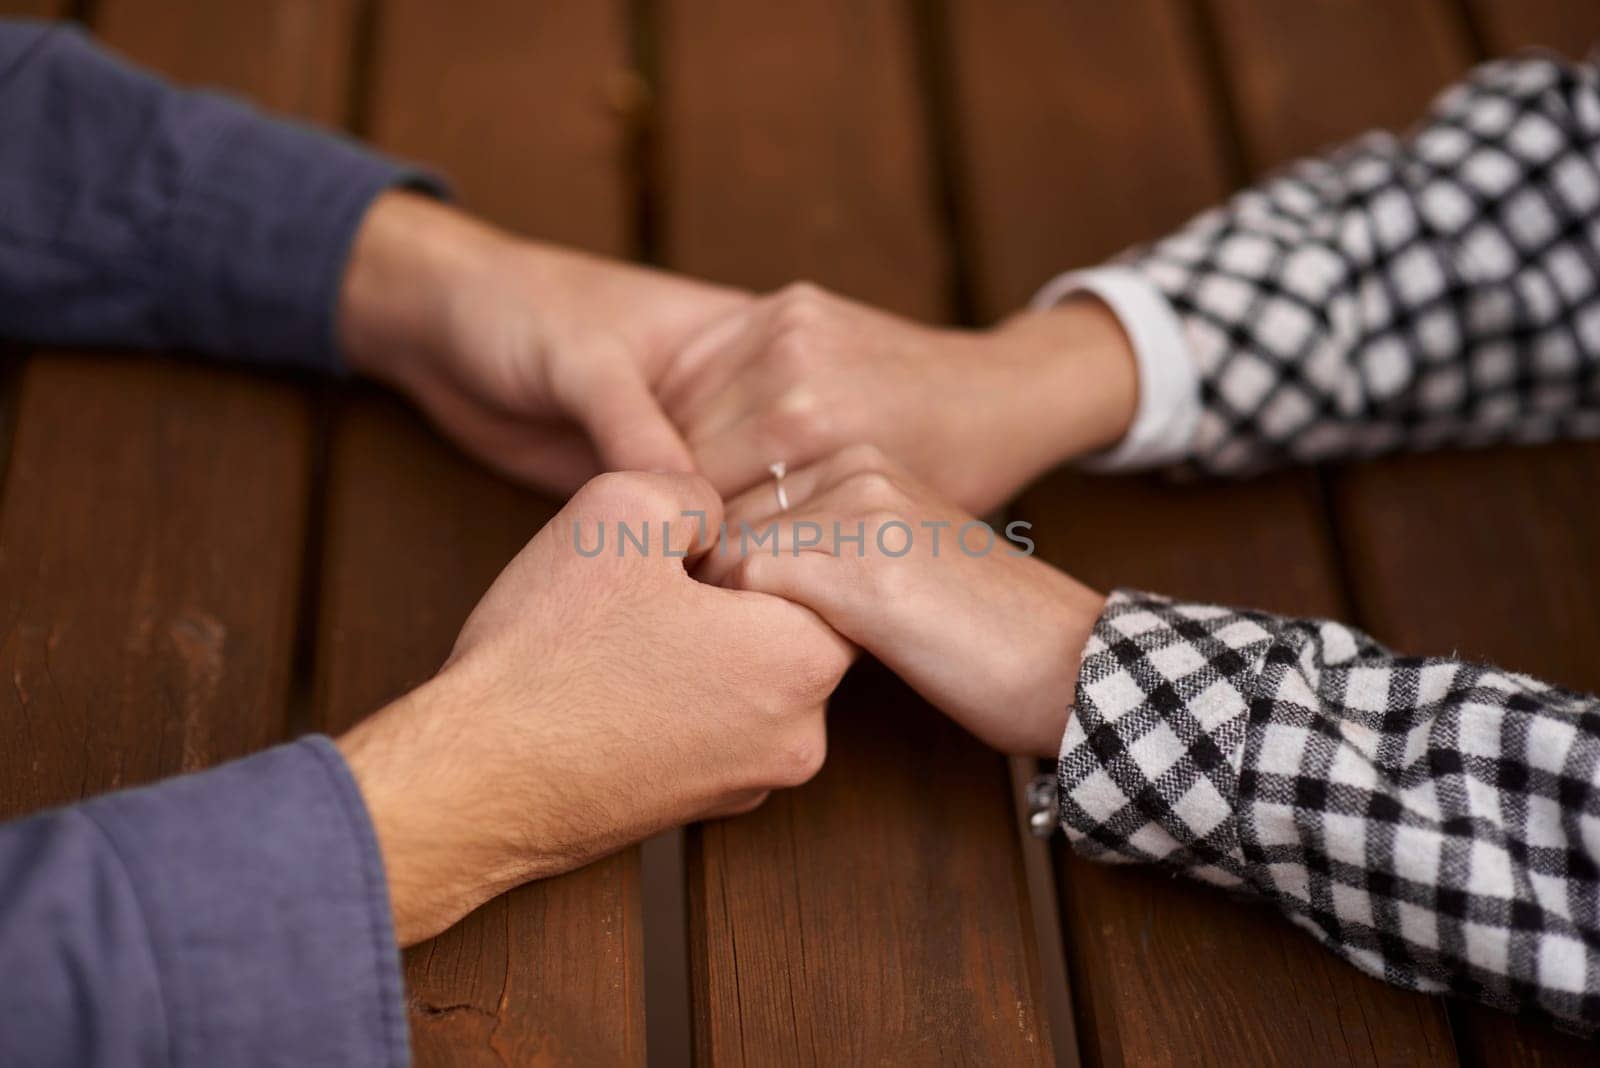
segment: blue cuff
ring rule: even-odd
[[[268,364],[342,372],[336,341],[337,309],[345,267],[358,229],[371,202],[385,189],[401,185],[444,196],[444,184],[429,173],[397,163],[336,135],[284,120],[270,119],[224,97],[191,92],[176,100],[155,147],[175,176],[176,185],[161,231],[154,267],[162,289],[163,330],[176,347]]]
[[[336,309],[350,248],[367,208],[382,190],[401,183],[442,195],[444,186],[433,176],[382,157],[336,135],[270,118],[220,95],[179,89],[99,49],[79,32],[57,25],[0,20],[0,128],[6,138],[0,172],[0,335],[29,343],[189,350],[266,364],[337,370]]]
[[[409,1057],[401,974],[381,856],[360,792],[337,750],[327,738],[318,735],[211,770],[92,800],[80,808],[104,832],[125,868],[149,935],[175,1064],[404,1065]]]

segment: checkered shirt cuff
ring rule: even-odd
[[[1239,850],[1235,812],[1238,775],[1248,716],[1247,681],[1270,642],[1270,633],[1249,618],[1221,607],[1177,605],[1151,595],[1116,591],[1085,647],[1079,675],[1076,706],[1069,720],[1058,769],[1063,825],[1079,852],[1102,859],[1172,863],[1208,881],[1235,887],[1242,883],[1245,865]]]
[[[1405,987],[1471,997],[1588,1033],[1600,1028],[1600,701],[1493,668],[1448,658],[1398,658],[1360,632],[1332,622],[1289,619],[1120,591],[1113,594],[1086,647],[1058,771],[1062,823],[1078,851],[1103,859],[1163,863],[1212,883],[1264,897],[1312,935],[1366,972]]]

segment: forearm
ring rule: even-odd
[[[1122,592],[1114,595],[1085,650],[1059,768],[1061,819],[1079,851],[1111,860],[1161,862],[1222,886],[1263,896],[1337,952],[1369,972],[1418,989],[1448,991],[1546,1015],[1582,1031],[1600,1026],[1588,978],[1600,967],[1600,853],[1581,829],[1600,815],[1593,777],[1600,760],[1600,702],[1487,667],[1449,659],[1396,658],[1360,633],[1334,623],[1291,620]]]
[[[359,793],[331,744],[310,738],[216,769],[0,825],[0,972],[17,979],[0,1002],[0,1063],[46,1065],[213,1064],[396,1065],[408,1060],[401,981],[379,853]]]
[[[220,96],[177,89],[102,52],[72,29],[39,23],[0,21],[0,123],[11,147],[0,161],[0,336],[35,343],[180,349],[264,363],[329,369],[337,365],[335,306],[351,243],[372,197],[397,182],[428,185],[431,180],[323,132],[268,118]]]

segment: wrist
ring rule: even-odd
[[[437,934],[486,901],[526,879],[515,843],[517,836],[500,831],[484,789],[495,785],[484,764],[460,750],[461,734],[448,725],[473,716],[442,674],[361,722],[335,741],[363,797],[383,858],[397,940],[404,947]]]
[[[1042,573],[1037,578],[1039,588],[1048,591],[1050,609],[1042,615],[1041,623],[1047,632],[1042,643],[1046,652],[1040,661],[1042,677],[1033,680],[1031,745],[1027,749],[1028,754],[1050,759],[1058,756],[1072,710],[1076,703],[1078,678],[1084,649],[1105,609],[1106,596],[1041,561],[1030,561],[1039,564]],[[1030,708],[1030,701],[1019,697],[1018,708]]]
[[[995,327],[991,336],[1025,367],[1027,387],[1019,395],[1019,410],[1012,414],[1034,445],[1026,460],[1030,478],[1062,462],[1106,449],[1120,441],[1133,423],[1139,397],[1138,369],[1132,345],[1118,318],[1105,303],[1090,294],[1076,295],[1049,309],[1021,313]]]
[[[395,387],[411,390],[435,371],[437,362],[448,357],[456,343],[457,305],[510,241],[496,230],[447,205],[415,193],[390,189],[373,201],[356,236],[341,285],[337,317],[338,343],[345,362],[352,370]]]

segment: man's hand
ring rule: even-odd
[[[1079,297],[1050,312],[1022,314],[990,330],[972,331],[928,328],[800,284],[746,305],[693,340],[662,377],[659,394],[693,451],[699,468],[726,497],[765,479],[769,463],[784,461],[793,469],[857,442],[872,443],[895,457],[942,495],[975,512],[985,512],[1064,459],[1110,446],[1126,432],[1137,402],[1137,375],[1131,347],[1112,313],[1094,298]]]
[[[339,311],[340,347],[352,368],[407,393],[461,448],[523,483],[568,493],[601,470],[693,471],[692,456],[655,399],[655,389],[670,360],[702,329],[747,304],[750,299],[731,290],[509,236],[449,207],[410,193],[389,192],[373,203],[357,236],[344,280]]]
[[[1075,691],[1082,649],[1104,607],[1104,597],[1025,552],[1029,547],[989,529],[938,497],[871,446],[856,446],[787,476],[784,484],[791,511],[779,514],[772,485],[760,485],[727,506],[730,541],[747,526],[756,537],[775,524],[775,538],[763,550],[747,539],[748,552],[711,553],[701,567],[702,577],[737,588],[779,595],[809,607],[896,672],[928,700],[989,745],[1009,753],[1053,757],[1058,754]]]
[[[750,810],[772,789],[802,783],[818,770],[825,754],[824,704],[851,660],[853,649],[809,609],[765,594],[716,588],[691,578],[684,565],[711,548],[722,518],[722,503],[703,478],[681,475],[606,474],[588,483],[505,569],[468,619],[445,666],[436,677],[338,739],[368,805],[383,852],[399,940],[408,945],[439,932],[488,898],[528,880],[568,870],[673,824]],[[621,523],[638,539],[648,523],[648,554],[618,539]],[[603,550],[592,553],[604,528]]]

